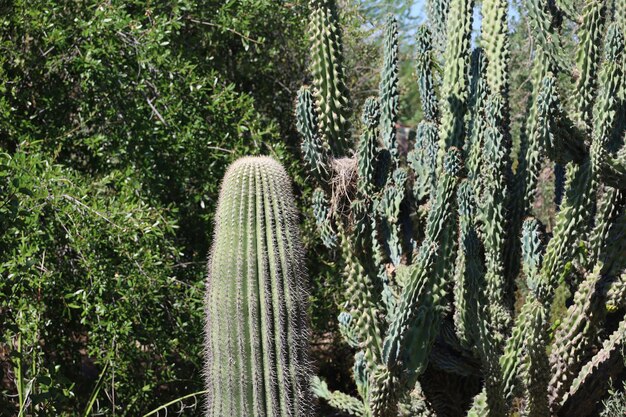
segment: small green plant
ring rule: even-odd
[[[600,417],[623,417],[626,413],[626,384],[625,382],[621,390],[612,387],[609,391],[609,398],[603,402],[603,409],[600,414]]]

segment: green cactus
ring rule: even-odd
[[[416,174],[413,188],[415,199],[421,201],[434,192],[436,185],[436,172],[438,137],[438,121],[439,113],[437,99],[435,93],[433,49],[431,35],[426,26],[420,26],[417,33],[416,42],[417,51],[416,66],[423,118],[417,128],[415,147],[409,154],[407,158],[409,164]]]
[[[399,51],[398,38],[398,24],[396,20],[393,16],[389,16],[385,27],[383,64],[379,91],[381,108],[380,111],[380,129],[383,146],[390,151],[391,155],[397,157],[396,130],[396,126],[398,114],[399,89],[398,60]]]
[[[329,146],[334,156],[344,156],[349,149],[350,125],[349,119],[351,110],[343,67],[342,42],[341,33],[337,19],[337,9],[333,0],[310,0],[311,17],[309,31],[312,52],[311,69],[314,81],[316,105],[319,116],[319,129],[325,144]]]
[[[312,412],[309,390],[311,377],[308,353],[307,298],[305,268],[290,180],[280,164],[268,157],[245,157],[233,163],[228,170],[222,184],[216,217],[216,229],[208,267],[206,298],[206,358],[207,416],[221,417],[226,416],[310,416]]]
[[[624,0],[606,1],[588,0],[580,20],[571,1],[524,0],[535,45],[527,116],[519,141],[522,148],[513,171],[509,83],[508,3],[501,0],[482,1],[482,28],[477,47],[471,52],[473,0],[431,0],[429,4],[430,30],[424,25],[417,30],[416,72],[423,117],[416,129],[415,145],[404,159],[399,153],[394,131],[397,103],[397,26],[392,18],[386,24],[379,97],[366,100],[360,141],[352,148],[344,131],[340,140],[323,132],[321,141],[314,136],[316,122],[321,133],[326,109],[311,106],[304,90],[300,93],[297,108],[305,158],[330,167],[326,179],[317,167],[311,167],[319,186],[315,196],[316,218],[323,240],[336,233],[346,276],[345,303],[338,324],[345,341],[356,350],[354,374],[359,399],[330,391],[318,380],[316,394],[347,413],[365,417],[460,414],[505,417],[517,412],[536,417],[564,414],[606,375],[606,366],[618,356],[623,342],[626,301],[626,143],[626,83],[624,77]],[[554,165],[562,194],[551,235],[532,217],[540,171],[547,159]],[[576,19],[579,42],[575,69],[560,48],[564,19]],[[325,29],[314,11],[312,34],[332,46],[338,29],[335,13],[327,13]],[[558,288],[565,284],[573,293],[565,316],[556,325],[550,322]],[[333,103],[347,101],[348,94],[339,88],[325,90]],[[312,1],[312,8],[336,10],[332,0]],[[571,74],[577,75],[573,91],[563,91]],[[454,392],[442,383],[468,387]],[[515,293],[521,295],[521,305],[514,306]],[[593,390],[594,402],[602,390]]]
[[[444,49],[446,45],[447,21],[451,0],[429,0],[427,3],[427,13],[433,29],[434,37],[434,43],[437,49],[442,50]]]

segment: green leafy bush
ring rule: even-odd
[[[1,168],[0,291],[2,381],[0,385],[0,416],[15,416],[21,408],[25,415],[77,416],[92,411],[137,417],[174,398],[202,390],[201,359],[203,281],[220,178],[231,161],[244,154],[269,154],[284,162],[301,185],[306,182],[288,148],[296,141],[291,110],[297,86],[302,82],[305,51],[303,32],[305,6],[268,0],[143,2],[135,0],[123,2],[15,0],[0,3],[0,145],[3,151]]]

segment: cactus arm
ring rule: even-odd
[[[595,224],[588,239],[588,252],[586,261],[587,265],[593,265],[599,261],[607,261],[607,266],[611,264],[611,258],[606,256],[609,252],[611,243],[609,237],[612,231],[612,226],[618,218],[620,210],[623,208],[625,201],[624,194],[620,191],[610,187],[604,187],[603,192],[599,198],[597,212],[595,219]]]
[[[380,129],[382,141],[382,145],[388,149],[394,160],[397,156],[396,131],[396,126],[398,114],[399,90],[398,85],[399,81],[398,54],[399,56],[398,35],[398,24],[395,18],[389,15],[385,27],[383,58],[383,64],[379,89],[380,103]]]
[[[484,114],[486,106],[488,89],[485,78],[486,66],[486,60],[484,52],[481,48],[475,48],[472,53],[471,60],[470,106],[471,110],[471,116],[468,131],[468,135],[469,143],[465,143],[466,159],[466,165],[468,173],[468,177],[472,182],[475,195],[481,195],[481,189],[480,172],[484,139],[483,138],[486,125]]]
[[[454,285],[454,320],[456,333],[462,347],[469,348],[474,346],[478,337],[477,323],[479,319],[477,302],[480,295],[479,290],[484,278],[484,272],[480,255],[480,243],[476,234],[474,220],[474,208],[475,204],[471,182],[463,179],[457,190],[457,200],[459,223],[459,248],[457,252]]]
[[[455,35],[447,37],[447,44],[445,52],[445,63],[443,81],[441,89],[441,119],[439,135],[438,158],[438,167],[442,166],[444,156],[448,148],[454,146],[462,149],[463,128],[468,92],[468,83],[466,77],[470,63],[470,44],[473,8],[474,2],[470,0],[450,0],[450,10],[448,16],[448,32]]]
[[[339,391],[330,391],[326,382],[317,377],[314,377],[311,384],[313,393],[319,398],[321,398],[327,401],[329,405],[353,417],[366,417],[366,411],[365,406],[362,401]]]
[[[424,119],[433,122],[437,122],[439,115],[439,111],[437,99],[435,92],[435,81],[433,71],[434,68],[432,38],[431,33],[425,25],[420,25],[417,30],[415,46],[417,51],[416,62],[416,71],[421,107]]]
[[[508,97],[509,81],[508,76],[509,72],[507,67],[510,53],[509,49],[508,30],[508,2],[505,0],[483,0],[482,7],[482,46],[484,50],[487,61],[486,79],[490,94],[494,94],[500,96],[502,101],[502,109],[508,112]]]
[[[535,88],[538,89],[538,94],[531,107],[527,129],[525,136],[526,142],[524,145],[525,149],[523,172],[525,172],[523,199],[524,197],[524,211],[526,214],[531,213],[535,200],[535,196],[537,191],[538,179],[543,161],[544,151],[545,147],[551,144],[551,124],[550,122],[553,110],[553,99],[555,96],[555,86],[556,80],[551,73],[547,73]]]
[[[436,124],[428,121],[421,121],[417,127],[415,147],[407,156],[407,161],[410,167],[415,173],[415,178],[413,191],[416,201],[424,201],[428,196],[433,197],[436,186],[438,132]]]
[[[530,0],[525,3],[528,14],[529,21],[533,30],[533,34],[537,42],[536,58],[533,62],[533,74],[537,77],[534,79],[539,81],[545,76],[548,71],[556,73],[567,68],[565,57],[563,55],[562,43],[558,32],[561,20],[556,16],[560,11],[556,10],[551,2],[543,0]]]
[[[436,169],[438,138],[438,123],[439,113],[437,100],[434,89],[433,60],[433,52],[431,34],[425,26],[419,26],[416,40],[416,46],[417,50],[416,67],[423,119],[417,126],[415,147],[409,154],[407,158],[411,167],[415,172],[414,193],[416,200],[421,201],[436,189]]]
[[[323,190],[319,188],[316,188],[313,193],[312,202],[314,218],[323,243],[327,248],[332,249],[336,247],[337,241],[337,236],[333,229],[330,217],[330,213],[325,194]]]
[[[298,131],[303,139],[301,146],[302,153],[309,169],[313,174],[321,185],[324,186],[329,182],[331,172],[329,155],[328,154],[328,145],[323,143],[322,139],[318,132],[318,123],[316,111],[314,107],[313,99],[309,89],[303,86],[297,93],[296,106],[296,124]]]
[[[350,135],[350,101],[344,75],[342,49],[341,32],[339,27],[335,0],[310,0],[310,7],[311,11],[310,18],[309,34],[312,55],[311,70],[314,80],[316,104],[319,117],[319,128],[325,142],[330,148],[335,157],[346,156],[351,147],[349,141]]]
[[[430,26],[433,28],[434,39],[433,40],[436,48],[440,50],[444,49],[447,43],[447,26],[448,16],[451,5],[451,0],[428,0],[427,5],[427,12]]]
[[[575,90],[574,107],[576,119],[581,127],[587,131],[591,131],[592,121],[593,99],[595,95],[597,84],[596,74],[598,70],[600,58],[600,51],[601,39],[604,29],[606,6],[606,2],[602,0],[587,0],[583,13],[583,21],[578,33],[580,41],[576,57],[578,70],[580,74]]]
[[[594,111],[595,122],[593,131],[592,144],[590,148],[590,155],[592,174],[592,183],[589,191],[591,201],[600,209],[600,215],[595,218],[595,228],[589,234],[590,251],[587,261],[588,265],[594,265],[599,259],[609,227],[607,223],[620,204],[621,193],[609,187],[605,187],[605,193],[600,195],[599,204],[596,203],[602,177],[609,155],[609,147],[611,140],[611,133],[616,120],[616,112],[618,108],[617,98],[622,80],[622,55],[624,47],[624,37],[616,25],[612,23],[608,29],[605,41],[605,59],[600,73],[601,89],[595,104]]]
[[[395,368],[405,355],[408,355],[413,366],[408,367],[412,372],[415,367],[415,378],[423,371],[427,362],[428,355],[438,328],[440,312],[436,311],[444,301],[442,294],[445,289],[446,276],[435,273],[438,264],[446,263],[445,253],[439,249],[453,216],[453,202],[459,169],[459,151],[453,148],[446,159],[446,171],[440,180],[435,204],[429,216],[425,242],[422,245],[416,264],[410,266],[411,272],[400,298],[396,316],[392,320],[383,348],[383,357],[386,367],[394,372],[399,371]],[[423,320],[428,316],[432,320]]]
[[[537,220],[530,218],[523,223],[522,244],[523,269],[529,291],[529,296],[520,315],[528,321],[527,326],[523,324],[518,326],[515,330],[520,330],[524,333],[523,342],[526,353],[521,369],[521,374],[526,391],[528,415],[532,417],[549,417],[548,395],[549,369],[549,363],[546,349],[549,343],[548,326],[549,321],[547,304],[539,298],[540,294],[537,290],[541,279],[541,266],[545,249],[542,228]],[[512,394],[514,387],[508,386],[507,393]]]
[[[623,67],[624,35],[614,22],[608,28],[605,42],[604,53],[605,57],[599,76],[601,88],[596,101],[594,109],[593,143],[591,148],[594,153],[592,157],[601,176],[614,180],[610,182],[619,187],[625,177],[619,173],[623,173],[623,165],[614,162],[621,160],[619,153],[614,157],[609,150],[613,144],[613,132],[618,120],[618,111],[624,110],[620,98],[620,92],[624,79]]]
[[[626,337],[626,320],[622,320],[619,324],[617,329],[603,342],[602,347],[582,368],[572,383],[567,394],[563,397],[563,404],[570,398],[574,396],[584,385],[588,381],[592,379],[602,366],[603,364],[608,363],[617,355],[621,355]]]
[[[380,325],[378,321],[378,308],[372,292],[374,286],[372,280],[355,255],[350,244],[350,240],[342,226],[339,226],[339,233],[343,257],[346,263],[345,268],[347,301],[346,306],[354,321],[355,332],[364,352],[368,371],[371,372],[380,360],[382,342],[381,338]]]
[[[549,362],[546,350],[549,340],[548,330],[549,312],[545,305],[539,302],[534,302],[529,309],[532,315],[531,320],[524,344],[526,351],[522,372],[527,401],[527,415],[530,417],[550,417],[550,412],[548,398],[549,368]]]
[[[493,330],[497,332],[496,338],[501,340],[509,325],[512,283],[508,283],[505,277],[505,267],[504,262],[507,227],[505,215],[508,194],[507,179],[508,155],[509,147],[505,145],[506,140],[504,135],[498,127],[498,100],[493,100],[494,96],[490,96],[487,106],[487,125],[484,136],[483,157],[483,183],[482,200],[479,206],[479,217],[481,224],[482,239],[485,248],[486,268],[486,296],[490,311],[489,317],[493,320],[490,324]]]
[[[363,196],[367,197],[373,192],[375,184],[374,180],[376,159],[377,126],[380,119],[380,107],[377,101],[373,98],[368,98],[365,103],[363,108],[362,121],[364,125],[364,129],[357,147],[357,166],[358,172],[357,189]]]
[[[612,219],[613,221],[609,228],[606,236],[602,242],[602,247],[598,256],[599,261],[603,264],[603,274],[609,277],[619,276],[626,265],[626,259],[623,254],[626,253],[626,210],[624,196],[620,200],[611,202],[617,204],[617,211]]]
[[[241,158],[228,169],[224,180],[218,205],[216,233],[210,258],[207,285],[207,318],[206,325],[207,361],[206,378],[209,416],[246,416],[252,414],[260,416],[308,416],[311,410],[308,394],[310,375],[307,344],[306,298],[303,253],[297,230],[297,221],[290,182],[283,168],[269,157]]]
[[[601,300],[600,283],[601,276],[599,265],[585,279],[580,285],[574,296],[574,302],[569,308],[566,316],[557,330],[550,358],[550,362],[552,370],[552,377],[550,383],[550,404],[553,411],[562,404],[563,398],[576,375],[579,372],[586,354],[592,346],[596,336],[597,326],[602,320],[605,314],[605,307]]]

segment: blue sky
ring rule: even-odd
[[[411,9],[411,18],[415,18],[415,26],[416,26],[422,23],[426,20],[426,10],[427,0],[416,0]],[[482,20],[479,7],[474,7],[473,25],[473,29],[472,42],[474,41],[480,30],[481,20]],[[519,19],[519,13],[513,2],[509,2],[509,13],[510,19],[515,20]]]

